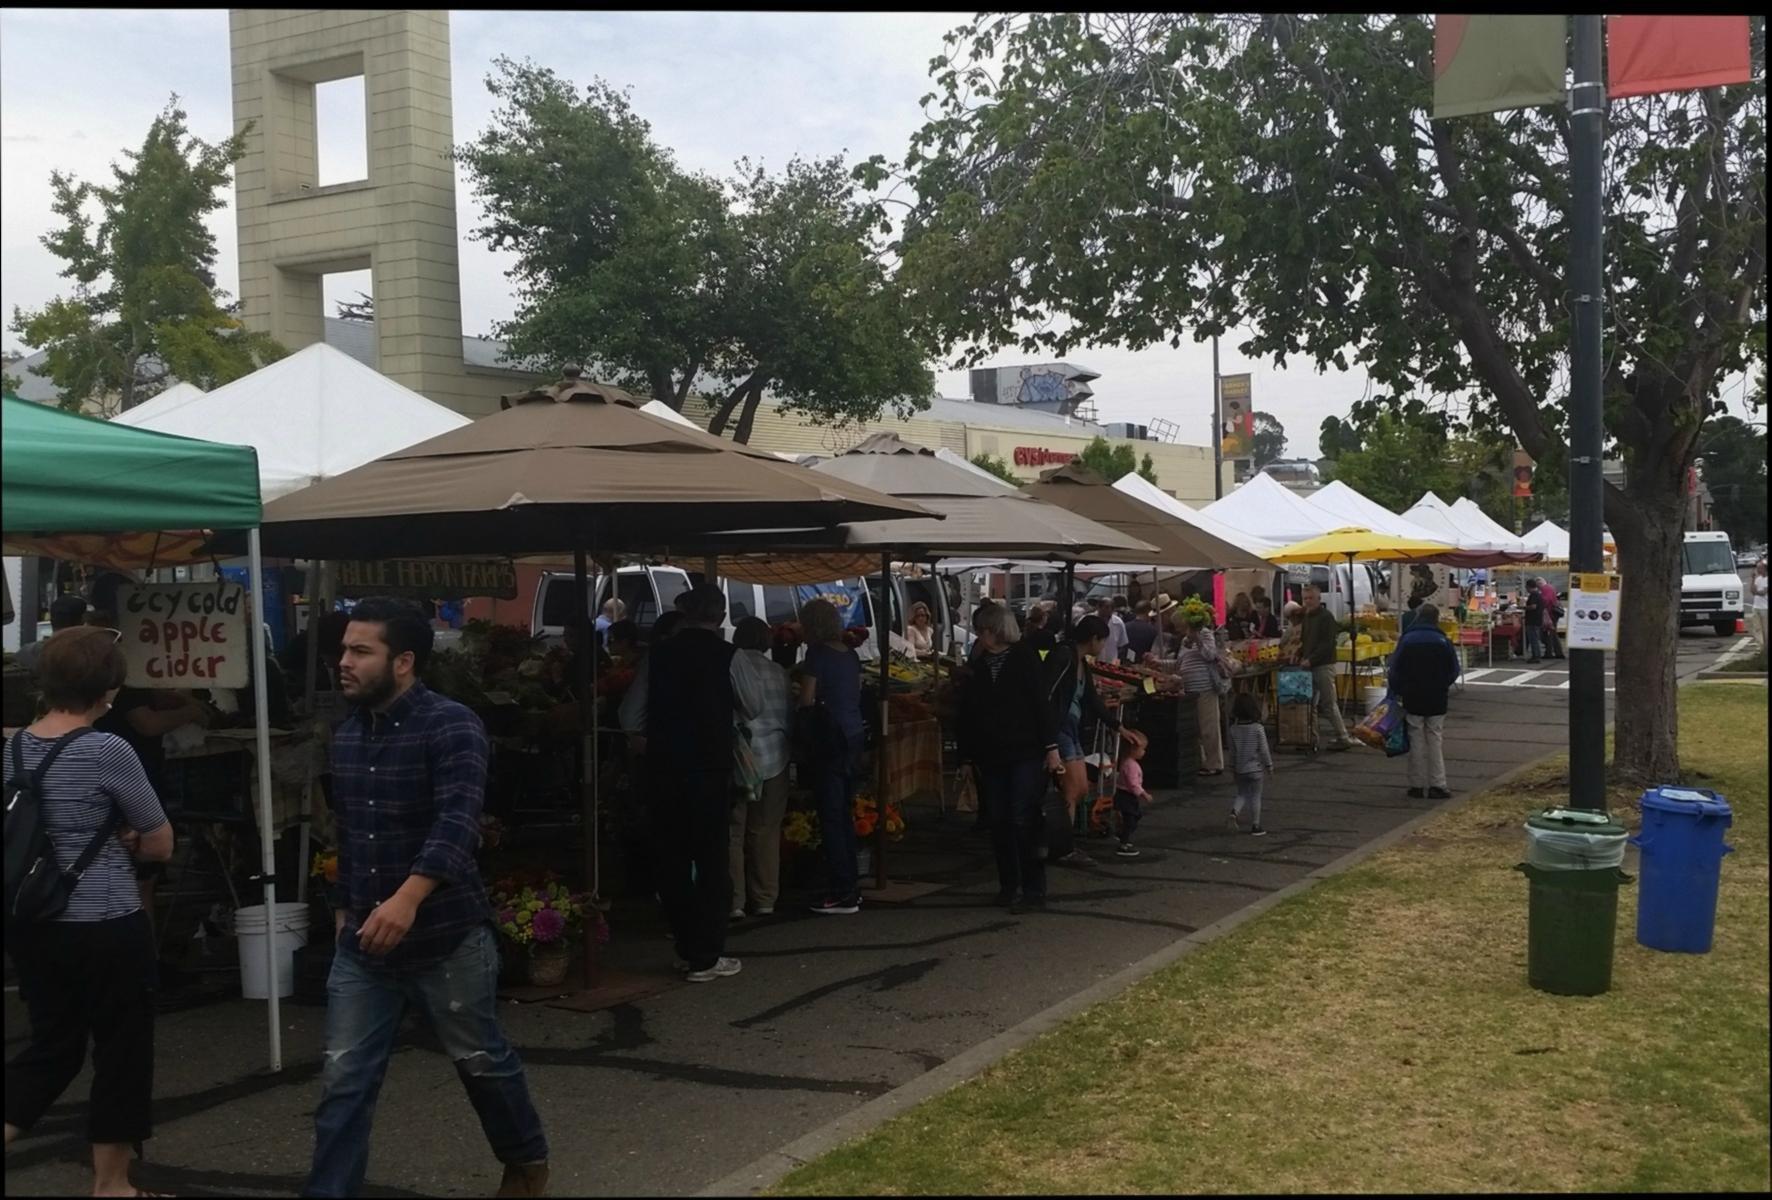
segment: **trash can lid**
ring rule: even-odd
[[[1711,791],[1674,787],[1662,787],[1647,790],[1640,801],[1642,808],[1680,814],[1697,819],[1719,817],[1732,820],[1732,809],[1724,798]]]
[[[1628,835],[1628,830],[1613,820],[1608,812],[1601,810],[1586,810],[1552,807],[1530,816],[1526,823],[1528,828],[1595,835],[1624,837]]]

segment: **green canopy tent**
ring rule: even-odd
[[[5,395],[0,406],[0,539],[19,542],[26,552],[77,557],[92,535],[154,534],[161,531],[248,530],[255,614],[264,614],[262,561],[258,529],[262,515],[256,452],[252,448],[219,444],[108,423]],[[250,636],[258,728],[256,732],[264,898],[267,915],[276,913],[276,896],[264,640]],[[280,1022],[274,937],[266,937],[271,1070],[281,1070]]]

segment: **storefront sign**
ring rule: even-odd
[[[1569,648],[1613,650],[1617,649],[1620,608],[1621,576],[1609,573],[1572,573],[1570,577],[1570,591],[1566,643]]]
[[[1015,466],[1034,467],[1063,464],[1072,461],[1076,456],[1074,452],[1055,451],[1036,447],[1015,447],[1013,453],[1013,461]]]
[[[380,594],[402,594],[434,599],[473,597],[514,599],[518,592],[514,566],[509,560],[418,560],[340,561],[335,566],[339,594],[358,597]]]
[[[138,584],[118,589],[118,617],[129,685],[144,688],[239,688],[247,686],[250,646],[247,635],[245,590],[235,583]]]

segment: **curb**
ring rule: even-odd
[[[875,1128],[918,1103],[958,1086],[1083,1010],[1112,997],[1323,880],[1336,876],[1405,838],[1436,817],[1468,801],[1470,796],[1502,787],[1561,754],[1561,750],[1517,766],[1487,782],[1478,792],[1446,800],[1306,876],[1163,948],[958,1055],[927,1072],[763,1156],[694,1193],[706,1197],[747,1196],[776,1184],[790,1171]]]

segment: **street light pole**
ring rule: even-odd
[[[1602,15],[1574,15],[1571,153],[1573,199],[1570,286],[1574,306],[1569,467],[1571,509],[1570,566],[1572,574],[1603,570],[1602,390],[1603,220],[1602,172],[1605,129],[1605,92],[1601,71]],[[1571,805],[1577,809],[1606,808],[1604,650],[1567,647],[1570,670],[1569,732]]]
[[[1214,468],[1213,487],[1215,499],[1223,497],[1222,480],[1223,455],[1222,450],[1222,420],[1221,383],[1218,335],[1212,337],[1213,383],[1213,409],[1211,438],[1214,455]]]

